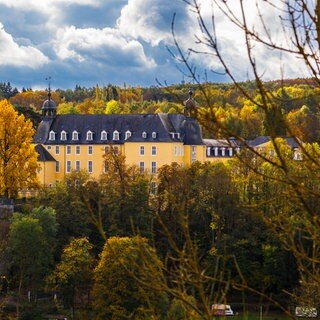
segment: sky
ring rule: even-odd
[[[180,47],[184,50],[191,48],[201,51],[207,51],[207,47],[196,44],[196,37],[200,32],[195,14],[183,0],[0,0],[0,82],[9,82],[20,90],[24,88],[43,89],[49,85],[46,79],[51,78],[52,89],[74,89],[76,85],[90,87],[107,84],[146,87],[169,84],[187,83],[191,80],[184,74],[185,66],[172,54],[177,52],[173,39],[171,27],[174,15],[174,31]],[[215,11],[216,30],[224,56],[235,74],[241,80],[248,80],[249,76],[243,40],[240,31],[231,26],[220,13]],[[219,73],[223,70],[213,55],[192,54],[188,60],[196,70],[197,77],[202,81],[221,82],[228,82],[229,78]],[[265,74],[266,80],[280,78],[280,65],[284,59],[275,53],[256,48],[257,60],[263,62],[261,72]],[[288,58],[285,78],[302,76],[301,71],[296,63]],[[199,0],[204,19],[210,24],[212,11],[211,0]],[[269,7],[265,12],[267,21],[274,21],[274,14]],[[274,31],[279,35],[279,30],[273,25]],[[252,21],[256,20],[254,12],[251,17]],[[248,6],[255,0],[247,0]]]

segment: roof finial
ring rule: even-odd
[[[50,76],[47,78],[46,79],[48,82],[48,98],[50,101],[51,97],[51,76]]]
[[[194,101],[192,97],[193,93],[192,89],[190,87],[189,92],[189,97],[185,102],[184,114],[187,115],[197,114],[196,113],[197,105],[195,101]]]

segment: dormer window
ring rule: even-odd
[[[54,141],[55,139],[55,132],[54,131],[50,131],[49,134],[49,140]]]
[[[104,140],[108,140],[108,134],[104,129],[101,133],[101,140],[106,141]]]
[[[144,132],[142,132],[142,138],[147,138],[147,134],[144,130]]]
[[[79,139],[79,134],[75,129],[72,133],[72,140],[74,141],[78,141]]]
[[[88,132],[87,130],[86,140],[88,141],[92,141],[93,139],[93,132],[89,130]]]
[[[63,130],[61,133],[60,137],[61,141],[66,141],[67,139],[67,135],[66,131]]]
[[[119,140],[119,133],[116,129],[113,133],[113,140]]]
[[[157,136],[157,133],[156,132],[152,132],[152,137],[154,140]]]
[[[125,140],[126,140],[131,137],[131,133],[128,129],[125,133]]]

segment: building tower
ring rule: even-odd
[[[55,118],[56,116],[57,108],[56,104],[51,98],[51,90],[50,83],[51,77],[48,78],[49,83],[48,90],[48,99],[44,101],[42,108],[42,114],[43,118]]]

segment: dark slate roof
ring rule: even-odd
[[[56,161],[52,155],[40,144],[37,144],[35,147],[35,149],[38,154],[38,161],[42,162],[47,161]]]
[[[270,136],[260,136],[256,138],[255,139],[248,142],[248,145],[252,147],[256,147],[260,145],[264,144],[270,141],[272,141],[271,140]],[[278,137],[284,139],[291,148],[296,149],[294,148],[299,148],[299,144],[295,138],[291,137]]]
[[[59,115],[52,119],[44,118],[40,124],[34,138],[34,143],[51,144],[97,144],[114,143],[119,144],[124,143],[126,131],[131,131],[131,137],[126,141],[139,142],[165,142],[180,141],[187,145],[203,145],[201,128],[197,121],[193,118],[178,114],[115,114],[105,115],[99,114],[89,115],[69,114],[67,115]],[[112,141],[112,133],[117,130],[120,134],[120,139],[117,141]],[[100,141],[102,131],[108,132],[109,136],[107,141]],[[72,137],[73,130],[79,132],[79,141],[73,141]],[[88,131],[93,132],[93,141],[86,141],[86,135]],[[60,133],[64,130],[67,134],[67,140],[64,141],[60,140]],[[55,131],[56,137],[54,141],[48,140],[50,131]],[[152,138],[152,132],[156,132],[156,138]],[[146,132],[146,138],[143,137],[143,132]],[[179,135],[172,135],[172,133],[179,133]]]
[[[235,139],[234,138],[231,138],[227,139],[203,139],[204,142],[207,147],[230,147],[237,148],[241,146],[239,142]]]

